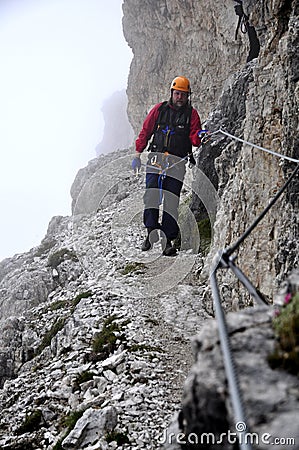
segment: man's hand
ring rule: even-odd
[[[135,173],[139,171],[141,167],[141,163],[140,154],[141,153],[137,152],[136,151],[135,156],[133,160],[131,165],[133,170],[134,170]]]
[[[207,130],[202,130],[198,132],[198,136],[199,136],[201,140],[201,144],[205,144],[210,140],[211,136],[209,131]]]

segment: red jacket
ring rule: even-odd
[[[143,126],[136,141],[136,151],[140,153],[145,149],[147,145],[149,140],[153,134],[156,122],[159,116],[159,109],[162,104],[162,101],[153,107],[147,116],[143,124]],[[198,132],[201,131],[201,123],[199,115],[196,109],[192,108],[192,112],[190,122],[190,130],[189,137],[192,145],[197,147],[200,145],[201,141],[198,136]]]

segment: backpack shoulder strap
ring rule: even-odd
[[[164,101],[159,107],[158,109],[159,113],[158,117],[155,124],[154,131],[155,132],[157,130],[163,116],[163,115],[167,108],[168,102],[169,101]]]
[[[167,109],[168,101],[165,101],[160,105],[159,110],[159,115],[157,121],[158,123],[161,119],[162,115],[165,111]]]
[[[164,114],[168,107],[168,101],[164,101],[160,106],[158,110],[159,110],[159,114],[155,125],[154,132],[157,130],[160,124]],[[189,103],[188,105],[184,112],[185,122],[187,129],[190,129],[190,125],[192,112],[193,108]]]
[[[186,116],[186,124],[190,126],[191,118],[193,108],[189,103],[188,107],[187,107],[185,112]]]

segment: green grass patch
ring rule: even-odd
[[[83,299],[91,297],[93,295],[91,291],[85,291],[87,292],[83,292],[77,295],[72,301],[71,314],[73,313],[76,307],[80,302]]]
[[[63,437],[55,444],[52,450],[64,450],[63,446],[62,448],[62,443],[68,434],[72,431],[75,426],[77,422],[82,416],[84,412],[84,410],[80,410],[82,411],[74,411],[70,412],[67,416],[63,417],[61,421],[60,422],[60,426],[63,428],[67,428],[67,430]]]
[[[117,349],[117,340],[123,340],[123,334],[121,334],[125,327],[130,321],[129,319],[120,323],[115,322],[120,319],[116,315],[112,315],[105,320],[103,324],[102,330],[94,335],[92,342],[92,352],[93,352],[91,356],[93,361],[97,361],[105,359],[112,353]]]
[[[88,298],[92,296],[92,292],[90,291],[87,291],[83,292],[77,295],[73,301],[73,305],[77,306],[76,305],[82,300],[80,299],[87,298]]]
[[[49,310],[51,311],[55,311],[63,308],[69,303],[65,300],[59,300],[55,302],[50,305]]]
[[[57,268],[63,261],[68,260],[78,261],[77,254],[76,256],[75,252],[66,248],[62,248],[49,256],[48,261],[48,266],[57,269]]]
[[[46,347],[50,346],[52,338],[60,331],[62,330],[68,317],[73,313],[76,307],[83,298],[87,298],[93,295],[91,291],[86,291],[79,294],[72,300],[59,300],[53,303],[46,308],[51,311],[55,311],[64,308],[70,307],[70,312],[66,315],[57,319],[53,324],[49,331],[47,331],[43,337],[41,342],[35,353],[35,356],[41,353]]]
[[[88,381],[92,380],[93,378],[96,374],[92,372],[86,371],[84,371],[82,372],[76,376],[76,382],[79,384],[81,384]]]
[[[92,351],[98,354],[101,353],[108,355],[116,350],[116,345],[117,337],[115,333],[121,331],[120,327],[115,321],[118,317],[114,315],[109,317],[105,320],[101,331],[95,334],[92,344]]]
[[[81,411],[73,411],[71,412],[61,420],[61,426],[63,427],[67,427],[68,429],[68,433],[74,428],[77,422],[82,416],[84,412],[84,410],[79,410]]]
[[[133,273],[144,273],[145,264],[137,262],[132,262],[134,263],[129,263],[121,270],[121,274],[123,275],[127,275]]]
[[[54,336],[56,336],[58,332],[62,330],[65,324],[66,318],[67,317],[63,317],[56,320],[48,332],[44,335],[42,340],[36,351],[36,355],[40,354],[46,347],[50,346],[52,340]]]
[[[146,344],[134,344],[128,347],[128,351],[132,352],[136,352],[140,351],[145,352],[157,352],[162,353],[163,351],[163,349],[161,347],[148,345]]]
[[[19,435],[27,432],[31,432],[35,431],[39,429],[42,418],[42,411],[38,409],[37,409],[27,416],[27,414],[23,424],[16,431]]]
[[[211,223],[209,217],[198,222],[197,223],[200,239],[200,250],[203,254],[205,256],[207,255],[211,247],[212,235]]]
[[[276,335],[277,341],[274,352],[268,356],[268,360],[269,364],[272,369],[281,368],[294,375],[299,375],[299,292],[292,297],[287,297],[287,302],[278,314],[273,320],[273,327]]]
[[[73,313],[76,307],[80,302],[83,298],[87,298],[93,295],[91,291],[87,291],[79,294],[72,300],[59,300],[51,304],[49,308],[50,311],[53,311],[67,307],[71,305],[71,313]]]

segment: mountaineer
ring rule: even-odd
[[[183,76],[177,76],[171,83],[169,100],[156,104],[151,110],[145,119],[142,128],[136,141],[136,152],[131,166],[135,171],[140,169],[141,165],[140,156],[149,143],[149,153],[146,168],[146,183],[144,197],[144,211],[143,218],[144,224],[147,229],[147,235],[142,247],[142,251],[148,251],[159,238],[158,230],[161,230],[163,256],[175,256],[176,249],[171,242],[178,236],[179,228],[177,223],[179,200],[186,169],[186,163],[188,159],[193,166],[195,162],[192,152],[192,146],[198,147],[201,143],[201,121],[197,110],[192,107],[190,99],[191,91],[189,80]],[[161,224],[159,222],[159,204],[163,204],[163,208]]]

